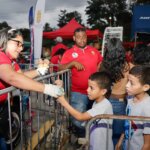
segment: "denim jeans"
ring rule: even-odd
[[[71,92],[71,97],[70,102],[71,106],[75,108],[77,110],[81,112],[83,112],[87,111],[88,103],[89,105],[89,100],[87,96],[87,95],[77,92]],[[71,120],[73,124],[74,125],[78,128],[82,130],[83,129],[85,129],[84,124],[83,126],[84,122],[83,121],[79,121],[72,117],[71,116]]]
[[[0,150],[7,150],[7,146],[4,138],[0,137]]]
[[[113,142],[114,146],[116,145],[120,137],[120,136],[124,131],[124,120],[120,120],[114,119],[113,122]],[[108,100],[111,102],[113,109],[114,116],[115,115],[125,115],[126,103],[125,101],[120,101],[116,99],[112,99],[112,98]]]

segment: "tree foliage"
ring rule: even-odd
[[[10,29],[11,28],[5,20],[4,22],[0,23],[0,29],[6,28]]]
[[[60,10],[59,19],[58,20],[58,24],[56,24],[60,27],[63,27],[65,25],[73,18],[75,18],[81,25],[82,23],[81,14],[78,12],[77,11],[67,12],[67,10]]]
[[[30,41],[30,30],[26,28],[21,28],[20,30],[23,36],[25,42],[26,41]]]
[[[126,31],[126,35],[128,35],[130,31],[129,26],[130,28],[131,19],[131,15],[130,11],[127,10],[127,7],[126,0],[89,0],[87,1],[88,5],[86,8],[87,22],[91,27],[91,28],[95,29],[97,28],[101,30],[103,32],[105,28],[105,27],[110,26],[123,26],[125,31]]]
[[[51,28],[49,23],[45,23],[44,28],[43,26],[43,31],[52,31],[54,29]]]
[[[150,1],[148,0],[133,0],[137,3],[135,4],[150,4]]]

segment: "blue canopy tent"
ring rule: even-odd
[[[132,39],[135,38],[135,43],[136,41],[137,35],[138,33],[145,34],[150,34],[150,5],[136,5],[133,7],[133,11],[132,24],[131,35]]]

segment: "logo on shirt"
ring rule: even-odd
[[[74,52],[73,51],[72,56],[73,58],[77,58],[78,57],[78,53]]]
[[[95,52],[93,51],[90,52],[92,53],[90,54],[95,55]]]

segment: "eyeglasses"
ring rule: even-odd
[[[16,42],[18,47],[20,47],[24,48],[24,44],[21,44],[23,43],[17,40],[11,39],[9,40]]]

